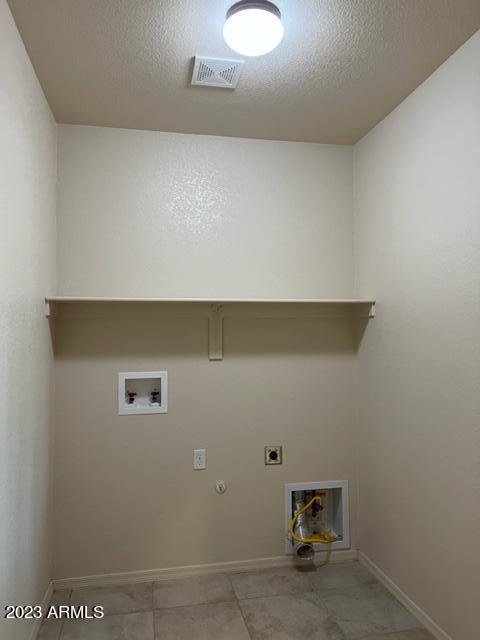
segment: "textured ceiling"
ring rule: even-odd
[[[391,110],[480,27],[480,0],[278,0],[285,28],[284,41],[275,51],[260,58],[248,59],[236,91],[189,86],[194,54],[224,57],[239,57],[223,43],[222,30],[225,12],[234,0],[9,0],[10,6],[57,122],[131,128],[345,144],[354,143]]]

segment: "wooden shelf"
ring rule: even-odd
[[[322,299],[320,298],[155,298],[147,297],[143,298],[135,297],[86,297],[64,296],[50,296],[45,298],[46,303],[160,303],[231,304],[241,304],[245,303],[254,304],[311,304],[334,305],[375,305],[375,300],[371,299],[355,298]]]
[[[75,296],[47,296],[45,300],[47,317],[55,317],[57,307],[65,305],[132,305],[162,305],[170,310],[192,308],[200,309],[205,308],[205,315],[209,321],[209,360],[223,360],[223,321],[225,317],[239,317],[262,318],[288,317],[293,318],[316,315],[318,310],[331,309],[355,310],[354,317],[371,318],[375,316],[375,300],[362,298],[332,298],[326,299],[314,298],[177,298],[95,297]]]

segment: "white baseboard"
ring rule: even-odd
[[[199,575],[221,573],[243,572],[274,567],[282,567],[293,566],[299,563],[291,556],[278,556],[276,557],[219,563],[187,566],[169,568],[105,574],[59,579],[53,581],[53,590],[68,589],[97,586],[111,586],[132,583],[171,579]],[[316,553],[315,564],[322,564],[326,562],[339,562],[359,559],[357,550],[331,551]]]
[[[360,563],[374,575],[392,594],[396,599],[400,601],[411,614],[438,640],[452,640],[452,638],[424,611],[409,598],[406,593],[401,590],[378,566],[363,553],[359,551],[358,556]]]
[[[53,592],[53,585],[51,581],[50,581],[45,592],[40,604],[42,611],[46,610],[50,602]],[[30,633],[29,640],[35,640],[39,632],[43,619],[41,618],[39,619],[35,619]]]

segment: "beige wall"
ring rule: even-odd
[[[352,440],[355,417],[355,343],[349,319],[229,319],[225,321],[225,361],[214,363],[207,361],[207,320],[197,318],[165,319],[152,308],[133,311],[121,306],[99,319],[96,311],[74,308],[71,317],[57,320],[56,363],[56,462],[55,577],[63,577],[284,555],[283,486],[285,482],[345,478],[351,481],[352,537],[355,546],[356,470]],[[311,144],[284,143],[70,126],[60,127],[59,208],[59,276],[61,293],[74,295],[217,296],[346,296],[352,288],[352,149]],[[170,390],[169,413],[164,416],[117,416],[117,371],[168,369]],[[285,463],[280,467],[264,467],[263,446],[281,443],[285,448]],[[192,470],[192,449],[207,447],[208,469],[200,473]],[[227,481],[228,492],[221,497],[213,491],[216,478]]]
[[[207,323],[200,318],[167,319],[150,308],[133,310],[120,306],[97,318],[98,310],[72,308],[70,317],[59,320],[56,344],[56,468],[55,578],[269,557],[284,555],[284,482],[342,479],[350,480],[353,547],[356,542],[356,466],[352,442],[355,414],[355,348],[349,319],[226,319],[225,324],[225,360],[211,363],[207,355]],[[117,416],[117,371],[163,370],[169,370],[169,411],[168,415]],[[262,449],[267,445],[284,445],[284,465],[266,468]],[[192,470],[193,448],[207,448],[207,471]],[[229,488],[223,496],[214,493],[215,479],[225,479]]]
[[[480,591],[480,556],[478,550],[480,527],[480,286],[480,36],[479,32],[413,94],[356,146],[356,199],[355,203],[357,290],[359,294],[374,293],[378,300],[377,318],[369,326],[360,351],[360,511],[361,549],[455,640],[472,640],[479,635],[478,598]]]
[[[179,296],[340,297],[352,294],[352,148],[316,144],[267,141],[63,125],[59,129],[58,262],[59,294],[121,296]]]
[[[23,640],[29,636],[30,622],[4,621],[2,608],[7,604],[34,604],[41,601],[51,576],[51,505],[50,494],[51,441],[50,430],[52,387],[52,360],[50,336],[44,313],[43,296],[54,287],[56,144],[55,125],[5,1],[0,0],[0,213],[2,229],[0,235],[0,385],[2,396],[0,407],[0,575],[0,637],[4,640]]]

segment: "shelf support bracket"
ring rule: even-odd
[[[210,305],[209,324],[209,361],[218,361],[223,360],[223,322],[224,318],[222,313],[223,309],[222,305],[216,304]]]

